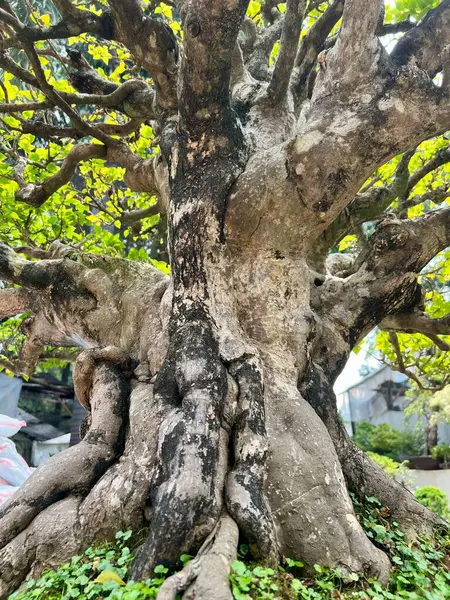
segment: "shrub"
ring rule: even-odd
[[[401,463],[398,462],[386,456],[381,455],[373,452],[367,452],[368,456],[375,462],[381,466],[386,473],[398,481],[405,485],[409,483],[408,479],[409,471],[406,461]]]
[[[433,448],[431,453],[434,459],[441,460],[446,464],[450,461],[450,445],[442,443],[438,445]]]
[[[424,486],[419,488],[415,492],[415,496],[420,503],[443,518],[447,519],[449,516],[448,496],[438,488],[431,486]]]
[[[416,455],[421,453],[423,445],[423,435],[419,432],[415,432],[411,430],[398,431],[387,423],[382,423],[376,426],[367,421],[357,423],[353,440],[358,447],[367,452],[373,452],[396,460],[407,457]]]

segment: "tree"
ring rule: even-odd
[[[90,412],[82,442],[39,468],[1,513],[0,545],[1,595],[5,596],[27,577],[77,552],[96,538],[111,538],[117,530],[149,528],[149,534],[134,563],[134,578],[145,577],[156,563],[176,564],[182,552],[198,552],[199,559],[168,585],[180,591],[189,586],[185,597],[228,598],[227,569],[241,534],[259,559],[273,565],[281,554],[387,579],[390,561],[366,536],[356,519],[348,491],[381,499],[409,535],[430,534],[439,520],[351,443],[338,417],[333,385],[351,350],[377,325],[440,335],[446,323],[425,313],[418,278],[423,268],[450,244],[450,209],[444,206],[447,190],[443,174],[449,155],[445,133],[450,123],[447,31],[450,24],[450,2],[403,2],[383,13],[381,0],[250,2],[243,0],[178,0],[164,4],[134,0],[52,1],[60,16],[53,24],[38,2],[25,4],[26,23],[19,17],[18,2],[0,1],[2,90],[3,213],[0,278],[9,284],[0,295],[1,317],[23,316],[20,327],[24,342],[17,359],[7,347],[4,367],[28,373],[55,349],[80,347],[73,375],[77,396]],[[154,267],[148,236],[166,216],[170,275]],[[389,54],[380,39],[387,34],[399,37]],[[425,180],[428,188],[417,196],[415,187]]]

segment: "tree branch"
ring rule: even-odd
[[[0,319],[10,318],[14,316],[31,310],[32,303],[30,295],[26,290],[17,288],[0,289]]]
[[[233,54],[238,34],[249,0],[236,0],[226,3],[216,0],[199,0],[189,5],[184,21],[185,33],[184,55],[180,78],[180,97],[185,100],[180,106],[180,112],[184,126],[188,130],[197,129],[203,132],[207,126],[213,126],[216,131],[222,130],[231,119],[231,113],[229,103],[229,93]],[[228,23],[225,28],[222,23]]]
[[[85,161],[94,158],[106,158],[107,150],[105,146],[97,144],[79,144],[74,146],[67,156],[66,156],[60,169],[57,173],[40,184],[27,183],[15,193],[15,199],[26,203],[36,207],[40,206],[54,193],[65,184],[69,182],[73,175],[77,166],[81,161]]]
[[[270,74],[268,62],[271,52],[276,41],[280,38],[282,31],[284,19],[284,15],[279,15],[272,25],[266,28],[259,34],[257,39],[254,44],[253,49],[246,63],[246,65],[251,75],[258,80],[264,81],[269,79]]]
[[[402,273],[410,272],[419,273],[435,255],[450,245],[450,206],[429,213],[417,219],[407,219],[387,218],[380,222],[367,248],[358,257],[354,269],[358,269],[364,264],[366,269],[374,273],[378,277],[386,277],[398,270],[398,265],[402,265]]]
[[[38,137],[46,139],[55,138],[71,138],[75,139],[85,137],[77,128],[71,127],[59,127],[43,123],[34,123],[25,119],[21,125],[21,133],[30,133]],[[97,123],[96,126],[99,130],[109,135],[124,137],[128,136],[137,131],[143,123],[143,119],[131,119],[126,123],[122,124],[104,123]],[[2,111],[0,104],[0,113]]]
[[[397,313],[411,312],[421,301],[421,291],[417,283],[417,277],[421,271],[435,255],[450,245],[450,207],[432,212],[415,220],[391,218],[381,221],[365,248],[360,254],[352,267],[350,275],[341,277],[326,277],[319,287],[313,286],[311,290],[311,306],[323,320],[323,330],[328,335],[333,331],[334,340],[327,339],[327,345],[347,352],[356,345],[376,326],[388,317]],[[440,322],[441,328],[446,322]]]
[[[344,7],[344,0],[335,0],[326,10],[323,14],[314,24],[303,39],[296,57],[292,86],[293,92],[298,104],[306,98],[307,90],[307,84],[309,76],[316,63],[319,52],[324,49],[324,45],[327,38],[331,31],[342,15]]]
[[[306,0],[287,0],[286,8],[280,45],[281,45],[278,56],[267,91],[267,95],[270,103],[274,106],[279,103],[285,98],[290,82],[298,47],[299,40],[305,8]]]
[[[384,210],[399,196],[403,196],[407,189],[410,180],[409,175],[409,161],[415,153],[415,149],[404,153],[397,167],[392,185],[374,186],[357,194],[351,203],[346,207],[323,233],[315,244],[310,255],[312,266],[321,270],[328,251],[347,235],[351,233],[362,223],[381,217]]]
[[[415,24],[409,17],[403,21],[396,22],[392,23],[383,23],[378,26],[376,33],[379,37],[386,35],[404,32],[408,31],[414,27]]]
[[[18,79],[26,83],[35,88],[40,89],[39,83],[36,77],[31,73],[25,69],[24,69],[13,60],[11,58],[6,52],[0,52],[0,67],[12,74]]]
[[[399,216],[403,218],[407,216],[408,208],[421,204],[427,201],[431,201],[435,204],[440,204],[447,200],[450,194],[450,183],[448,184],[437,188],[431,189],[421,195],[415,195],[400,202],[394,212]]]
[[[135,222],[154,215],[160,213],[161,209],[158,203],[156,203],[144,209],[138,209],[130,211],[124,212],[120,217],[120,221],[125,224],[131,224]]]
[[[99,140],[108,146],[112,146],[116,144],[116,140],[108,135],[102,132],[81,118],[79,114],[73,110],[64,98],[58,93],[54,89],[48,82],[46,78],[34,46],[26,44],[25,47],[26,52],[34,71],[41,90],[48,99],[66,113],[71,121],[73,126],[86,135],[91,136]]]
[[[31,263],[17,255],[16,252],[3,243],[0,243],[0,280],[4,280],[16,284],[21,285],[23,282],[23,271],[26,266]]]
[[[115,28],[115,38],[126,46],[136,58],[139,64],[145,67],[151,75],[155,85],[156,97],[155,101],[162,109],[175,110],[177,106],[176,80],[177,74],[178,48],[177,40],[171,29],[164,21],[150,18],[144,16],[138,0],[108,0],[113,16]]]
[[[439,149],[432,159],[429,160],[410,177],[406,191],[408,194],[414,188],[416,184],[428,174],[432,171],[445,164],[450,162],[450,145],[445,148]]]
[[[377,42],[375,34],[378,24],[382,6],[382,0],[346,0],[343,12],[341,29],[335,47],[334,56],[336,63],[336,68],[341,68],[346,71],[356,68],[355,61],[365,61],[365,55],[376,47]],[[361,68],[361,63],[357,66]]]
[[[53,26],[38,28],[24,25],[7,13],[0,9],[0,21],[7,22],[10,20],[9,24],[18,32],[14,35],[0,41],[0,51],[12,47],[22,47],[26,41],[32,43],[38,41],[57,39],[62,39],[74,36],[78,36],[84,33],[93,33],[105,39],[112,39],[113,27],[111,15],[108,11],[104,11],[100,16],[98,16],[88,11],[84,11],[77,9],[73,6],[73,10],[70,16]]]
[[[397,43],[394,48],[391,55],[392,60],[398,65],[405,65],[411,61],[415,61],[419,67],[425,70],[433,77],[436,73],[442,69],[442,51],[448,40],[448,33],[450,29],[450,0],[443,0],[438,6],[430,10],[418,24],[407,32]]]
[[[0,113],[6,114],[10,114],[20,112],[39,110],[50,108],[53,105],[48,101],[44,101],[42,102],[37,102],[21,103],[13,104],[15,103],[7,104],[0,104]]]
[[[75,69],[70,78],[73,87],[82,94],[62,96],[69,102],[76,104],[83,103],[114,107],[130,116],[137,116],[150,119],[154,117],[154,110],[155,92],[142,80],[128,80],[119,86],[102,77],[93,69],[89,65],[79,51],[69,49],[70,65]]]
[[[415,309],[410,312],[401,312],[387,317],[380,322],[379,327],[387,331],[397,331],[410,333],[413,332],[421,333],[427,336],[450,335],[450,315],[443,317],[434,319],[422,311]]]

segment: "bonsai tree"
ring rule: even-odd
[[[418,278],[423,268],[450,243],[450,209],[444,205],[447,187],[438,183],[450,155],[444,134],[450,123],[448,38],[450,7],[448,0],[383,9],[382,0],[287,1],[197,0],[163,3],[128,0],[53,0],[52,5],[0,1],[2,211],[0,265],[2,319],[22,315],[18,332],[12,320],[5,321],[4,368],[31,374],[39,361],[50,358],[70,360],[77,351],[73,380],[78,398],[89,411],[81,442],[37,469],[0,513],[0,596],[5,597],[27,577],[64,560],[97,539],[113,539],[115,531],[148,527],[149,533],[133,564],[133,580],[147,577],[156,563],[176,565],[182,553],[199,554],[194,567],[172,581],[179,594],[189,585],[189,597],[230,598],[227,573],[241,535],[261,562],[274,565],[283,554],[310,566],[320,563],[387,580],[390,566],[387,556],[373,545],[357,521],[348,491],[379,498],[409,535],[430,534],[439,520],[350,441],[338,417],[333,386],[351,351],[375,326],[444,335],[448,321],[427,315]],[[169,267],[151,260],[164,258],[156,246],[168,253]],[[386,50],[384,35],[400,38]],[[432,188],[416,194],[422,181]]]
[[[449,462],[450,456],[450,444],[441,443],[432,449],[432,454],[433,458],[442,460],[443,464],[447,467]]]

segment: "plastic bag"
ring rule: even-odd
[[[34,469],[28,466],[25,460],[19,455],[13,442],[7,438],[18,432],[22,426],[26,425],[25,422],[0,414],[0,505],[8,501],[29,476]]]
[[[22,420],[23,421],[9,417],[10,416],[0,414],[0,437],[11,437],[15,435],[23,426],[26,426],[26,422]]]

